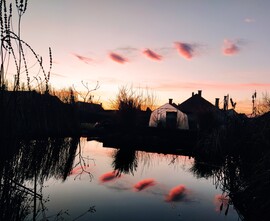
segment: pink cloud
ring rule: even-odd
[[[263,90],[268,88],[270,87],[270,83],[232,83],[212,82],[181,82],[177,81],[171,82],[170,81],[166,82],[165,80],[159,83],[151,85],[151,88],[155,90],[168,91],[177,91],[180,89],[178,88],[184,89],[197,90],[195,89],[200,88],[210,90],[214,89],[215,90],[252,90],[259,89]]]
[[[177,186],[173,188],[168,192],[170,193],[166,196],[166,200],[167,202],[178,201],[180,200],[185,196],[186,188],[184,185],[180,185],[178,186]]]
[[[189,60],[193,58],[195,54],[195,50],[196,46],[193,44],[186,43],[180,42],[175,42],[175,46],[178,51],[179,54],[183,57]]]
[[[148,187],[153,186],[156,184],[154,179],[146,179],[142,180],[135,184],[134,187],[137,191],[140,191]]]
[[[114,61],[118,63],[123,64],[127,62],[129,62],[127,61],[129,60],[124,57],[118,54],[111,52],[109,55],[110,58]]]
[[[247,23],[251,23],[255,22],[255,19],[251,18],[246,18],[243,20]]]
[[[109,172],[104,174],[99,177],[99,181],[102,183],[111,181],[120,177],[122,175],[117,175],[119,174],[115,171],[111,171],[113,172]]]
[[[72,53],[72,55],[79,59],[79,60],[85,62],[83,63],[89,64],[93,62],[93,59],[92,59],[88,57],[83,56],[75,53]]]
[[[153,51],[149,49],[144,49],[143,52],[143,54],[147,56],[149,58],[153,60],[158,61],[162,60],[162,56]]]
[[[239,53],[240,49],[236,42],[230,41],[232,40],[225,39],[224,42],[222,51],[224,55],[234,55],[238,53]]]

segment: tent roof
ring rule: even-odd
[[[176,111],[180,111],[177,105],[174,103],[173,104],[165,103],[165,104],[161,106],[154,110],[154,111],[162,109],[175,109]]]

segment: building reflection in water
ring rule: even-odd
[[[0,220],[20,220],[29,219],[36,220],[37,217],[47,217],[42,213],[45,211],[44,202],[47,200],[43,198],[42,190],[44,182],[50,178],[65,181],[69,175],[73,174],[77,175],[83,172],[87,164],[81,150],[80,138],[45,138],[36,140],[1,140],[0,171]],[[212,179],[213,185],[221,191],[220,195],[216,195],[213,200],[216,210],[227,215],[231,210],[232,205],[238,211],[239,215],[242,220],[268,220],[264,218],[269,216],[270,209],[269,190],[269,171],[270,153],[260,156],[240,155],[227,156],[222,159],[202,157],[196,157],[191,160],[185,157],[192,164],[191,171],[196,178],[202,178]],[[150,165],[153,158],[159,158],[154,160],[159,163],[161,159],[158,154],[146,154],[142,151],[137,151],[133,148],[123,148],[113,149],[112,160],[112,171],[100,176],[100,182],[108,182],[112,180],[120,178],[122,174],[135,174],[140,161],[145,166]],[[184,200],[187,194],[185,186],[179,184],[171,189],[168,193],[165,200],[169,202]],[[133,190],[138,191],[151,188],[157,184],[155,179],[147,177],[145,179],[139,180],[133,184]],[[168,160],[168,165],[177,164],[177,160],[181,160],[181,156],[168,154],[163,156]],[[76,156],[79,162],[74,162]]]

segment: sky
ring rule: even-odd
[[[89,87],[95,87],[97,80],[101,86],[94,94],[94,99],[109,108],[109,102],[115,98],[120,87],[126,86],[143,89],[148,88],[157,98],[158,105],[163,105],[171,97],[176,104],[181,103],[190,97],[192,93],[202,89],[202,96],[213,104],[216,98],[220,98],[222,107],[223,97],[228,94],[237,103],[236,110],[240,112],[251,113],[252,109],[252,94],[257,91],[258,99],[270,89],[270,47],[269,40],[270,0],[118,0],[28,0],[28,8],[22,19],[22,39],[29,43],[36,52],[44,58],[44,67],[48,58],[48,47],[52,48],[53,64],[50,82],[54,88],[66,88],[73,86],[78,90],[84,91],[81,81],[88,82]],[[29,63],[34,63],[28,51]]]

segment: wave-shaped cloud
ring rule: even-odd
[[[234,41],[226,39],[225,38],[223,45],[222,51],[224,55],[229,55],[227,56],[238,54],[240,51],[239,43],[238,41]]]
[[[87,64],[89,64],[93,62],[94,60],[91,58],[87,57],[74,53],[72,53],[73,56],[77,58],[81,61]]]
[[[123,64],[129,61],[128,60],[128,59],[119,54],[112,52],[108,54],[110,55],[109,56],[111,59],[112,60],[118,63]]]
[[[155,61],[161,61],[163,57],[155,52],[149,49],[144,49],[142,53],[148,57],[149,58]]]
[[[175,47],[180,55],[186,59],[190,60],[191,59],[195,56],[195,50],[197,46],[194,44],[187,43],[181,42],[176,42],[174,43]]]
[[[140,181],[134,185],[135,190],[140,191],[148,187],[153,186],[156,184],[155,180],[153,179],[145,179]]]

